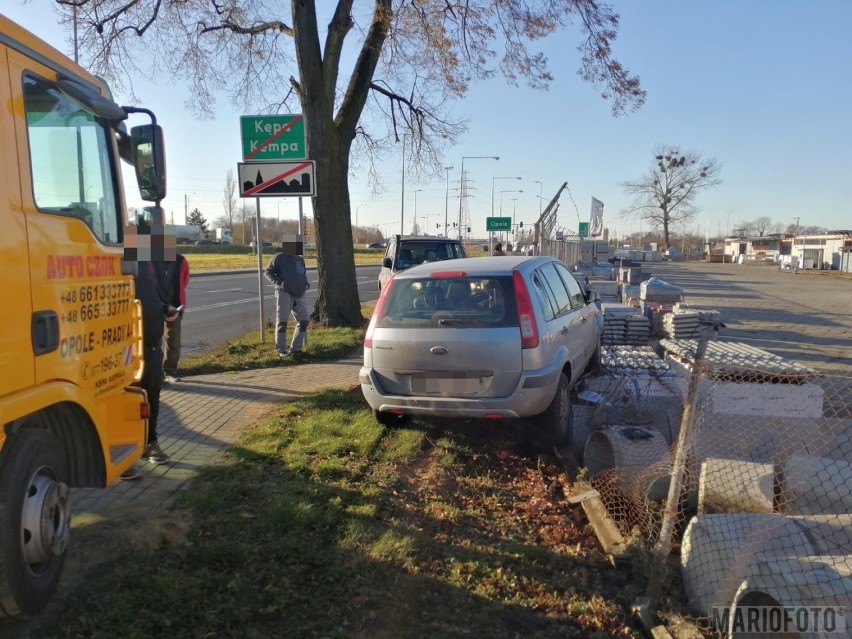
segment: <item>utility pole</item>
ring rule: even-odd
[[[793,254],[796,249],[796,237],[798,233],[800,218],[798,216],[794,218],[796,222],[796,226],[794,232],[791,250],[791,262],[793,259]],[[794,265],[794,274],[798,273],[799,258],[796,254]]]

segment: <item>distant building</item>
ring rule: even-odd
[[[852,251],[852,230],[838,230],[824,234],[795,236],[788,234],[779,234],[757,237],[730,237],[725,239],[725,254],[730,256],[733,262],[770,262],[785,266],[793,266],[803,269],[823,269],[846,270],[846,254]]]

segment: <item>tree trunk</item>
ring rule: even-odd
[[[670,246],[669,225],[669,216],[668,211],[664,210],[663,213],[663,224],[664,240],[666,248]]]
[[[318,297],[311,318],[328,326],[363,326],[354,263],[348,187],[348,161],[351,143],[354,138],[354,127],[342,135],[334,117],[334,86],[327,87],[317,28],[317,18],[314,0],[292,0],[295,48],[300,72],[300,81],[297,89],[305,118],[307,147],[310,159],[316,162],[315,186],[316,194],[312,200],[316,233],[315,233],[318,269]]]
[[[319,139],[308,134],[311,157],[316,159],[316,181],[317,195],[312,199],[315,217],[319,291],[312,318],[329,326],[346,326],[357,327],[363,325],[355,269],[347,175],[348,171],[349,144],[339,140],[336,129],[331,127],[319,134]]]

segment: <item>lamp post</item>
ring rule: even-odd
[[[503,197],[502,197],[504,193],[523,193],[523,190],[501,190],[500,195],[500,215],[502,218],[502,205]]]
[[[401,181],[401,209],[400,230],[400,234],[404,234],[404,207],[405,195],[404,197],[405,189],[405,142],[407,135],[404,133],[402,137],[402,158]]]
[[[541,217],[542,207],[542,191],[543,185],[541,181],[536,180],[535,183],[539,185],[539,218]]]
[[[448,237],[448,209],[449,187],[449,171],[454,167],[450,166],[445,166],[447,167],[443,167],[446,171],[446,185],[445,208],[445,230],[444,237]]]
[[[412,228],[412,232],[413,231],[417,224],[417,193],[421,192],[424,189],[416,189],[414,192],[414,224]]]
[[[184,224],[187,224],[188,220],[188,211],[189,199],[192,195],[193,196],[197,194],[194,192],[190,194],[185,194],[185,219]]]
[[[494,208],[494,188],[496,180],[503,180],[512,179],[519,180],[523,179],[519,176],[511,176],[507,177],[492,177],[491,204],[491,215],[493,218]]]
[[[464,181],[464,163],[466,159],[492,159],[499,162],[499,156],[463,156],[461,164],[460,192],[459,213],[458,225],[459,231],[459,240],[462,240],[462,223],[463,203],[466,193]]]

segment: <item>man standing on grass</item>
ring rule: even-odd
[[[303,254],[303,237],[298,235],[285,235],[282,244],[282,250],[274,256],[265,272],[266,278],[275,285],[276,301],[277,329],[275,343],[277,354],[282,358],[291,356],[295,359],[301,358],[306,340],[309,321],[309,313],[304,295],[309,286]],[[286,339],[287,325],[291,314],[295,322],[293,337],[288,350]]]

